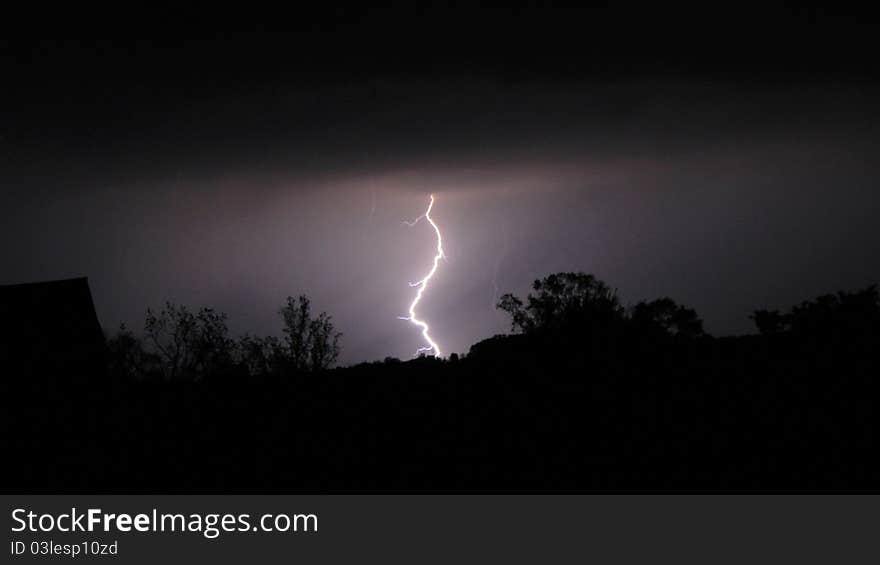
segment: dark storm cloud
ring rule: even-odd
[[[599,161],[708,150],[723,144],[755,143],[755,138],[842,126],[863,120],[874,89],[856,84],[831,88],[808,84],[770,87],[731,83],[711,85],[649,81],[610,85],[583,83],[508,83],[449,76],[438,82],[371,81],[366,84],[298,86],[272,91],[256,88],[207,99],[180,97],[174,107],[148,109],[116,120],[89,119],[87,109],[77,113],[75,120],[53,120],[52,114],[35,121],[38,126],[7,129],[3,138],[4,165],[27,180],[63,169],[65,190],[104,179],[120,182],[168,177],[186,171],[204,175],[263,172],[269,175],[299,174],[320,177],[353,171],[366,173],[413,166],[468,169],[494,163],[575,159]],[[114,103],[127,106],[124,93]],[[140,108],[136,97],[130,107]]]

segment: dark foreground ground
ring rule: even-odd
[[[561,336],[511,336],[478,343],[467,357],[454,362],[429,359],[361,365],[327,372],[247,380],[229,374],[194,382],[126,382],[99,375],[56,375],[23,383],[7,378],[8,424],[4,442],[3,487],[19,490],[184,491],[487,489],[880,489],[875,412],[880,341],[871,335],[850,339],[782,334],[736,338],[633,340],[616,335],[587,341]]]

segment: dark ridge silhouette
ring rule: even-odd
[[[150,343],[125,330],[110,340],[110,382],[81,378],[61,396],[46,394],[68,374],[39,375],[38,385],[13,399],[3,484],[6,488],[104,491],[455,490],[730,489],[874,489],[880,487],[874,404],[880,360],[880,301],[876,287],[818,297],[783,312],[758,311],[753,315],[760,334],[717,338],[706,334],[696,312],[666,297],[625,307],[610,286],[584,273],[557,273],[537,282],[526,298],[504,295],[499,306],[510,314],[516,334],[495,336],[473,345],[467,355],[402,361],[395,359],[325,370],[337,336],[325,313],[313,318],[305,300],[290,300],[281,317],[285,328],[315,329],[296,337],[227,339],[221,314],[168,317],[165,329],[200,328],[189,343],[197,349],[207,342],[212,361],[190,371],[168,372],[149,365]],[[318,335],[317,357],[308,355],[309,335]],[[302,360],[323,358],[316,366]]]

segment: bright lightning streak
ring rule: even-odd
[[[417,350],[416,355],[433,351],[435,356],[440,357],[441,353],[439,346],[431,337],[429,333],[429,326],[425,321],[419,320],[416,316],[415,309],[421,300],[430,280],[437,271],[440,259],[445,257],[442,246],[442,237],[439,229],[431,217],[430,214],[434,204],[434,197],[432,193],[430,196],[430,203],[425,213],[411,222],[403,221],[407,226],[412,227],[416,225],[421,218],[425,218],[434,230],[437,238],[437,247],[431,270],[419,281],[409,283],[411,287],[418,287],[416,295],[409,307],[409,316],[405,317],[401,316],[397,317],[402,320],[406,320],[420,327],[422,336],[429,345],[428,347],[421,347]]]

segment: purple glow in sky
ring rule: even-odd
[[[70,113],[23,111],[0,142],[0,207],[13,211],[0,226],[0,284],[88,275],[101,322],[111,332],[122,322],[139,330],[146,310],[168,300],[227,311],[233,333],[280,334],[279,309],[288,295],[309,294],[315,308],[329,312],[343,335],[341,363],[409,356],[426,345],[422,333],[395,318],[409,311],[414,296],[401,282],[422,280],[438,242],[433,229],[401,229],[401,220],[425,208],[430,194],[437,198],[431,216],[442,229],[445,260],[418,306],[418,320],[430,321],[430,335],[446,356],[507,329],[506,318],[491,305],[501,292],[527,293],[532,280],[557,271],[590,271],[616,289],[626,304],[667,295],[699,311],[708,331],[719,335],[751,331],[748,315],[754,308],[780,308],[827,291],[865,286],[879,279],[880,237],[875,227],[880,169],[875,86],[832,82],[777,84],[648,79],[617,81],[504,80],[450,75],[441,80],[378,78],[342,83],[293,84],[280,90],[252,84],[203,98],[190,94],[125,103],[117,115],[95,105]],[[28,127],[30,116],[41,116],[38,127]],[[132,104],[145,109],[139,113],[122,112]]]

